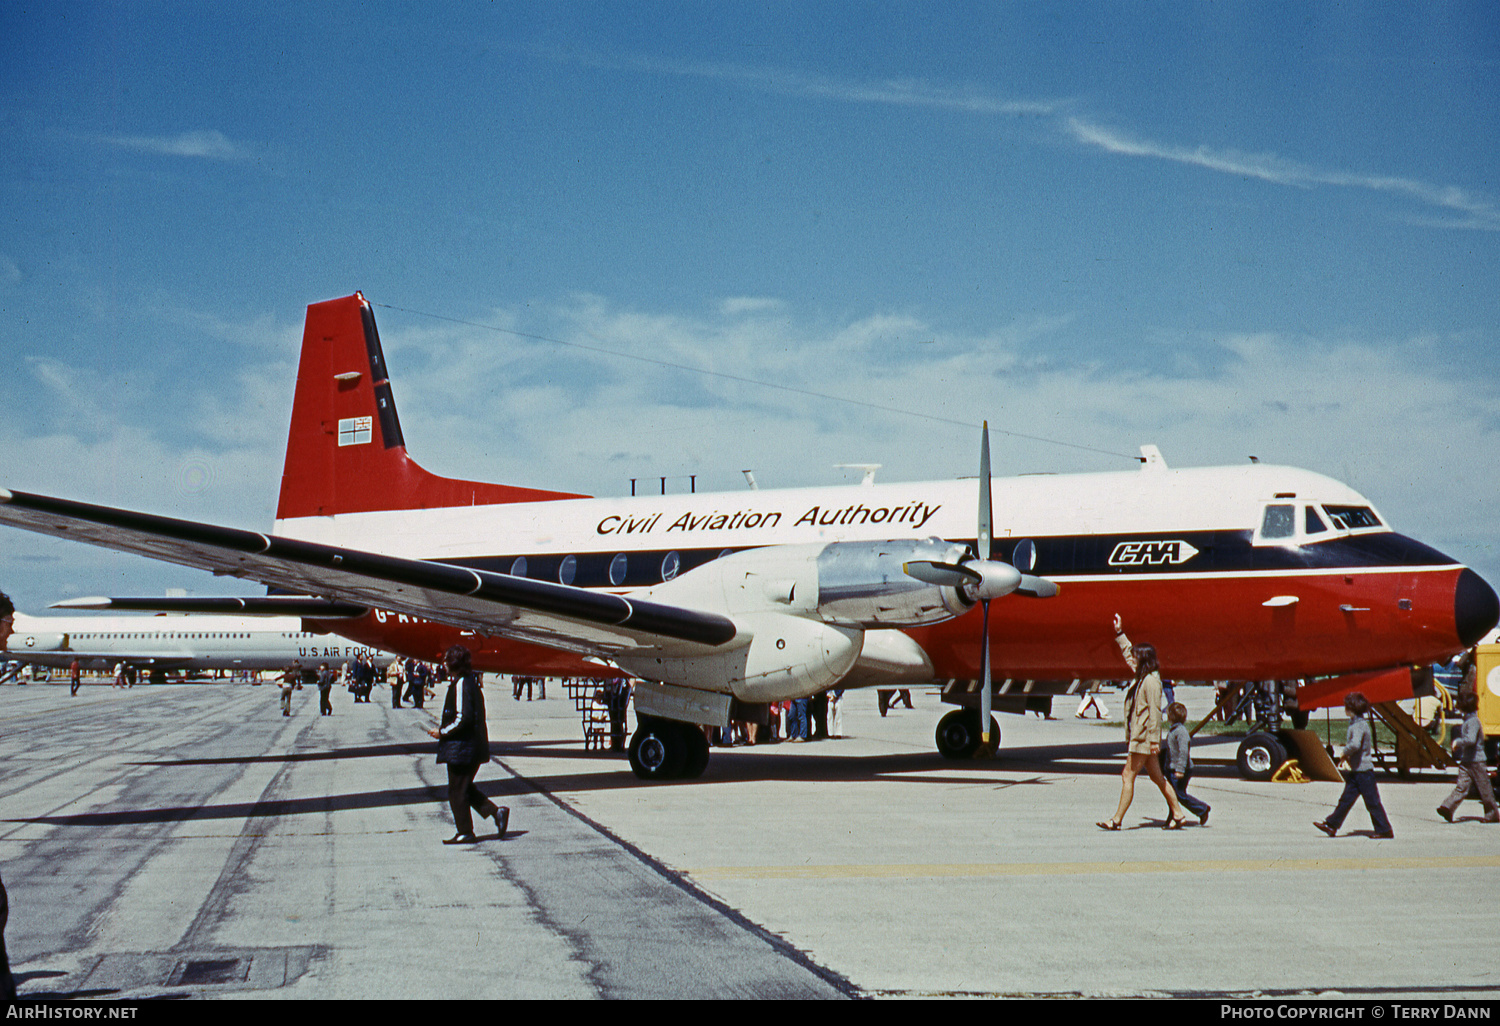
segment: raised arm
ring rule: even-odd
[[[1122,620],[1119,614],[1114,614],[1113,625],[1115,639],[1120,648],[1122,656],[1133,674],[1138,671],[1138,662],[1135,655],[1134,647],[1124,632],[1122,625]]]

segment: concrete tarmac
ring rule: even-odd
[[[515,702],[506,683],[486,687],[497,758],[478,777],[481,789],[512,809],[510,837],[452,848],[445,771],[433,761],[432,710],[391,709],[384,689],[360,706],[338,691],[333,717],[318,717],[316,689],[298,692],[292,718],[280,716],[276,687],[217,684],[115,688],[38,685],[0,688],[0,866],[12,905],[6,940],[22,997],[489,998],[996,996],[1135,996],[1495,999],[1500,972],[1471,955],[1496,950],[1500,827],[1482,824],[1472,802],[1450,826],[1432,811],[1452,784],[1448,775],[1380,782],[1397,838],[1375,841],[1359,805],[1336,840],[1310,826],[1333,808],[1339,784],[1247,784],[1226,768],[1205,766],[1190,789],[1214,807],[1208,825],[1163,832],[1164,801],[1144,780],[1122,832],[1097,830],[1117,799],[1124,730],[1072,719],[1002,716],[1002,759],[955,764],[934,753],[932,731],[945,706],[917,691],[917,708],[879,717],[870,691],[846,698],[846,740],[717,750],[702,779],[659,786],[638,783],[622,758],[584,751],[578,715],[565,697]],[[1200,757],[1233,756],[1233,744],[1196,746]]]

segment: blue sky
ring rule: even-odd
[[[0,16],[0,485],[260,528],[272,518],[304,306],[360,289],[375,303],[410,451],[432,471],[601,494],[627,494],[630,478],[697,475],[700,490],[740,488],[748,466],[765,487],[855,480],[836,463],[881,462],[883,481],[972,474],[980,419],[997,427],[996,473],[1122,469],[1141,443],[1157,443],[1173,466],[1238,462],[1250,455],[1322,471],[1360,488],[1396,525],[1500,580],[1497,349],[1500,326],[1500,9],[1493,4],[962,4],[630,3],[256,5],[4,3]],[[29,610],[70,595],[221,589],[207,576],[9,532],[0,541],[0,585]],[[598,349],[792,387],[794,392],[600,353]]]

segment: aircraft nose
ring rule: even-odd
[[[1475,645],[1500,621],[1500,600],[1493,589],[1475,572],[1466,568],[1460,574],[1455,590],[1454,604],[1456,629],[1460,640],[1465,648]]]

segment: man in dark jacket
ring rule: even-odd
[[[320,715],[332,715],[331,693],[336,673],[325,663],[321,663],[318,670],[317,681],[320,703]]]
[[[4,932],[8,919],[8,896],[2,880],[0,883],[0,1002],[13,1002],[17,996],[16,986],[10,969],[4,941]],[[4,651],[13,628],[14,606],[8,596],[0,591],[0,652]]]
[[[484,700],[478,676],[472,669],[470,651],[462,645],[453,645],[446,653],[445,660],[450,680],[439,728],[427,732],[438,740],[437,763],[448,765],[449,801],[458,833],[444,844],[468,844],[476,841],[470,808],[495,821],[499,838],[503,839],[507,831],[509,808],[495,805],[473,785],[478,771],[490,758]]]

